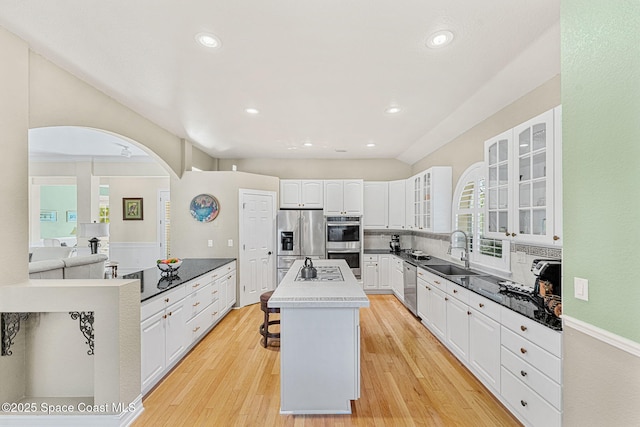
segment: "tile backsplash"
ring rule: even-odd
[[[400,235],[401,248],[421,250],[429,255],[462,265],[461,261],[447,254],[449,246],[449,234],[439,234],[413,233],[409,231],[396,232],[376,231],[364,231],[364,249],[389,249],[389,243],[393,234]],[[530,286],[534,285],[535,277],[531,272],[531,266],[534,259],[541,258],[562,259],[562,248],[550,248],[539,246],[516,244],[512,244],[510,258],[511,276],[499,275],[506,279]]]

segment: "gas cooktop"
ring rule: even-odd
[[[316,277],[312,278],[302,278],[299,270],[294,281],[344,281],[340,268],[337,266],[316,266],[317,272]]]

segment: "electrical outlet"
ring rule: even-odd
[[[213,247],[213,240],[209,239],[207,244],[209,248],[210,247]]]
[[[233,239],[228,239],[228,247],[233,247]]]
[[[588,280],[582,278],[574,277],[574,294],[575,298],[583,300],[588,302]]]

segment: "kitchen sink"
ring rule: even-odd
[[[464,276],[476,275],[480,274],[454,265],[453,265],[426,265],[425,267],[436,271],[447,276]]]

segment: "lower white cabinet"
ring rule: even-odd
[[[148,392],[195,345],[231,308],[236,302],[236,274],[235,261],[161,294],[141,304],[141,364],[142,394]]]
[[[394,294],[400,301],[404,301],[404,274],[403,261],[399,258],[395,256],[391,256],[390,261],[390,275],[391,287]]]
[[[391,264],[391,254],[364,254],[363,273],[363,287],[365,291],[377,291],[382,290],[387,291],[392,289],[391,282],[391,272],[390,268]]]
[[[429,272],[418,268],[418,315],[426,327],[491,391],[504,403],[525,426],[560,426],[562,410],[561,385],[562,370],[561,351],[561,332],[555,331],[492,301]]]

